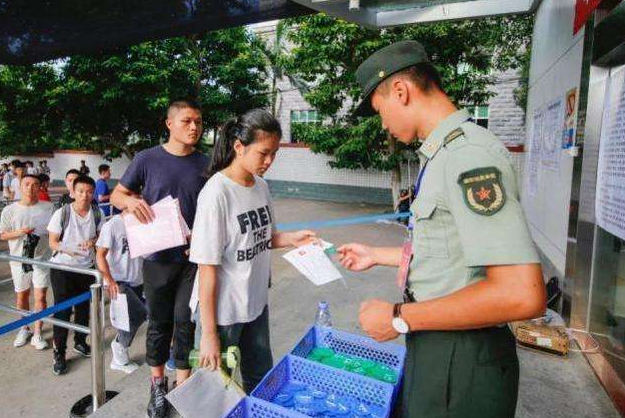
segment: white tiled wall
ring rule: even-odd
[[[329,166],[330,157],[322,154],[315,154],[308,148],[300,148],[282,147],[279,152],[275,161],[265,177],[270,180],[276,180],[309,183],[318,183],[332,185],[346,185],[350,186],[389,189],[391,186],[391,173],[372,170],[358,170],[336,169]],[[402,188],[407,188],[414,182],[418,169],[416,158],[409,168],[407,164],[402,166]],[[512,153],[520,184],[524,153]]]

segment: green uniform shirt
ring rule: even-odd
[[[491,132],[469,121],[469,113],[465,110],[459,110],[440,123],[419,148],[420,166],[426,166],[419,193],[411,207],[413,218],[413,253],[407,285],[418,302],[447,295],[485,277],[485,266],[496,265],[538,263],[539,259],[533,244],[519,199],[517,181],[510,154],[502,143]]]

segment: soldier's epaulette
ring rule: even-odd
[[[464,135],[464,131],[460,128],[457,128],[451,132],[444,138],[444,142],[443,145],[446,145],[459,137]]]

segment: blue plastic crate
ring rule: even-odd
[[[291,352],[292,355],[306,358],[313,348],[321,347],[330,348],[338,353],[354,356],[378,362],[383,364],[393,369],[397,373],[398,379],[395,385],[395,396],[401,385],[402,378],[406,353],[406,347],[392,343],[380,343],[368,337],[358,335],[330,328],[325,328],[313,326],[297,344]]]
[[[388,417],[391,411],[394,389],[393,385],[327,366],[299,357],[288,355],[271,370],[252,392],[251,396],[267,401],[272,401],[286,383],[302,383],[320,390],[342,396],[351,396],[363,402],[380,407],[386,411],[384,417]]]
[[[294,410],[292,410],[252,397],[244,398],[226,415],[222,418],[310,418]]]

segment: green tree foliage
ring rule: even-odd
[[[164,119],[169,99],[179,97],[193,97],[202,105],[205,131],[213,130],[231,116],[253,107],[266,106],[268,102],[264,56],[256,46],[252,34],[242,27],[193,36],[147,42],[105,54],[88,56],[74,56],[55,64],[29,67],[0,67],[0,144],[12,143],[15,132],[22,132],[37,143],[22,151],[42,150],[44,144],[50,148],[85,148],[114,157],[124,154],[131,156],[137,151],[159,143],[167,134]]]
[[[40,151],[53,149],[60,130],[62,118],[53,104],[59,83],[59,75],[53,66],[46,64],[9,67],[0,65],[0,156]]]
[[[72,109],[69,113],[73,119],[69,137],[78,138],[81,146],[101,152],[108,150],[113,156],[123,153],[131,155],[136,151],[156,144],[166,136],[164,117],[169,98],[182,97],[193,97],[202,105],[205,131],[215,129],[229,117],[251,107],[263,106],[267,103],[263,56],[252,44],[252,35],[242,27],[220,31],[210,32],[200,36],[174,38],[162,41],[148,42],[130,47],[116,54],[103,57],[71,57],[64,68],[62,108]]]
[[[488,89],[494,83],[493,71],[519,67],[527,57],[524,53],[531,38],[532,16],[517,16],[416,25],[379,30],[371,30],[321,14],[293,18],[288,21],[288,39],[294,46],[282,60],[285,69],[306,81],[311,88],[304,98],[330,122],[319,125],[301,125],[294,128],[298,137],[310,145],[313,152],[321,152],[334,156],[331,165],[338,168],[375,168],[384,170],[397,169],[403,146],[395,147],[381,128],[378,118],[353,119],[350,115],[361,93],[355,79],[355,70],[368,56],[380,48],[400,40],[413,39],[422,43],[442,77],[445,90],[457,104],[484,104],[492,94]],[[389,146],[395,150],[389,153]]]

